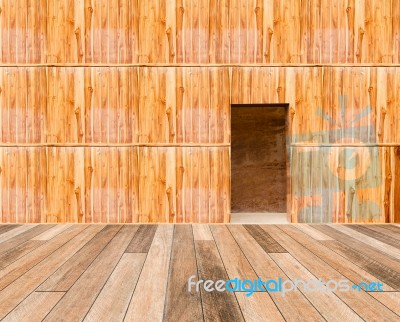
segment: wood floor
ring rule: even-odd
[[[400,225],[394,225],[159,225],[0,225],[0,320],[9,321],[193,321],[400,321]],[[193,275],[202,280],[255,279],[311,280],[320,278],[324,281],[347,279],[353,284],[364,282],[382,282],[384,292],[347,291],[307,291],[301,285],[297,291],[287,292],[284,297],[280,292],[256,292],[249,296],[244,292],[206,292],[200,287],[200,292],[188,291],[188,278]]]

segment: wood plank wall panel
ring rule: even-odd
[[[156,0],[145,1],[131,0],[104,0],[100,1],[88,0],[35,0],[0,0],[1,38],[2,47],[0,62],[5,63],[218,63],[308,63],[314,64],[337,63],[400,63],[400,9],[398,1],[382,0],[368,0],[364,1],[346,0],[331,1],[327,0],[242,0],[226,1],[202,0],[178,1]]]
[[[292,219],[297,222],[307,222],[360,223],[395,222],[397,214],[397,201],[392,192],[398,185],[399,177],[392,176],[393,170],[393,165],[396,161],[396,155],[397,147],[295,147],[291,147]]]
[[[2,67],[0,71],[1,143],[22,144],[230,144],[230,103],[289,103],[291,143],[327,143],[338,144],[377,143],[400,143],[400,114],[396,112],[400,102],[400,69],[396,67],[246,67],[239,68],[214,67],[84,67]]]
[[[228,220],[230,209],[230,147],[40,147],[1,147],[0,152],[1,223],[56,222],[117,223],[177,222],[222,222]]]
[[[160,67],[156,68],[144,67],[94,67],[90,68],[62,67],[35,68],[30,67],[8,67],[0,69],[1,143],[105,143],[109,144],[148,143],[230,143],[230,80],[228,68],[209,68],[201,67],[174,68]]]
[[[230,141],[230,103],[289,103],[290,175],[290,216],[294,222],[391,222],[399,220],[396,212],[398,201],[398,154],[400,117],[397,108],[400,103],[400,73],[398,67],[267,67],[2,67],[0,73],[1,145],[11,153],[2,159],[2,211],[5,222],[43,221],[48,222],[149,222],[154,221],[193,222],[214,222],[227,220],[230,206],[228,156]],[[20,172],[8,168],[17,166],[35,169],[35,160],[43,160],[28,148],[21,147],[21,153],[9,146],[35,145],[46,151],[45,189],[37,187],[37,179],[26,182]],[[27,198],[14,195],[29,189],[29,183],[37,190]],[[132,167],[141,175],[127,175]],[[175,147],[186,144],[196,146],[192,148]],[[52,192],[49,201],[44,200],[48,191]],[[94,144],[109,146],[100,147],[84,148]],[[217,194],[208,193],[217,186]],[[134,145],[148,145],[139,148]]]

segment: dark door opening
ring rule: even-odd
[[[287,209],[287,149],[286,144],[287,112],[288,104],[234,104],[231,111],[231,213],[286,213]]]

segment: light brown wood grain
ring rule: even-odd
[[[73,239],[48,257],[38,265],[37,265],[27,273],[23,275],[23,277],[16,280],[0,291],[0,297],[3,304],[2,305],[0,311],[0,316],[3,318],[20,302],[30,293],[36,289],[41,282],[45,280],[49,273],[53,272],[66,261],[89,240],[103,227],[100,225],[84,230],[80,238]]]
[[[62,298],[44,320],[50,321],[57,317],[66,316],[70,319],[77,319],[82,320],[92,305],[121,258],[126,247],[132,238],[137,227],[126,225],[120,229],[116,235],[103,251],[84,272],[69,290],[66,295]],[[80,292],[83,290],[86,292],[84,295]],[[93,225],[95,227],[102,225]],[[75,308],[72,311],[71,307]]]
[[[324,280],[334,279],[338,280],[343,279],[343,275],[316,256],[314,253],[306,249],[303,245],[296,243],[287,235],[282,235],[277,227],[273,226],[262,225],[262,228],[285,247],[291,254],[295,258],[302,263],[303,266],[309,270],[309,272]],[[386,315],[386,319],[395,321],[397,317],[392,311],[388,309],[365,292],[336,292],[335,294],[346,304],[352,308],[361,318],[368,317],[378,320],[382,318],[382,315]]]
[[[238,2],[212,2],[181,1],[170,3],[164,0],[147,4],[136,1],[125,1],[120,4],[112,0],[99,4],[94,1],[84,0],[71,3],[67,1],[43,0],[33,4],[26,0],[15,3],[5,0],[0,17],[2,28],[1,38],[2,42],[1,61],[5,63],[55,63],[120,63],[153,62],[163,63],[174,61],[176,50],[176,62],[241,62],[246,63],[265,62],[340,63],[367,62],[399,62],[398,17],[398,2],[372,1],[363,2],[342,0],[336,2],[308,0],[304,2],[273,0],[265,2],[250,1]],[[18,37],[12,38],[13,31],[18,29]],[[128,12],[132,12],[132,18],[128,19]]]
[[[325,319],[335,321],[341,321],[344,319],[351,321],[362,321],[362,319],[349,307],[344,303],[332,292],[328,291],[324,292],[320,291],[307,291],[303,286],[299,286],[299,289],[318,310]],[[289,254],[275,254],[270,255],[271,257],[288,276],[292,280],[298,280],[309,281],[317,278],[312,274],[294,258]]]
[[[244,253],[258,276],[262,278],[275,279],[280,278],[285,279],[288,277],[261,247],[247,231],[242,225],[230,225],[229,228],[233,236]],[[280,294],[272,293],[268,293],[283,316],[285,320],[293,321],[305,315],[310,319],[314,321],[323,321],[323,318],[304,296],[302,293],[296,292],[286,293],[284,297]],[[287,308],[284,311],[283,308]]]
[[[147,321],[162,321],[163,315],[163,305],[168,277],[169,259],[171,254],[173,234],[173,226],[169,225],[159,225],[152,244],[149,250],[148,256],[145,262],[135,290],[126,313],[125,319],[130,320],[143,320],[144,316]],[[158,274],[154,275],[152,270],[157,267]],[[148,282],[152,279],[152,283]]]
[[[58,301],[64,296],[65,292],[33,292],[26,298],[7,315],[2,321],[21,321],[25,320],[34,321],[42,321],[44,317],[48,314]]]
[[[129,304],[129,300],[134,290],[146,256],[146,254],[143,253],[139,254],[123,254],[123,255],[98,296],[89,311],[85,317],[84,321],[92,321],[116,319],[123,320],[127,308]]]

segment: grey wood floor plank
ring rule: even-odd
[[[44,282],[37,290],[40,291],[68,291],[69,289],[87,268],[112,239],[122,227],[121,225],[108,225],[98,233],[81,249]]]
[[[270,279],[277,280],[280,278],[284,280],[289,278],[278,266],[242,225],[229,225],[228,227],[240,247],[257,274],[265,281]],[[310,302],[305,297],[301,292],[290,292],[283,296],[279,293],[275,292],[271,292],[267,293],[261,293],[270,296],[286,321],[294,322],[295,321],[302,321],[306,315],[308,321],[325,321],[325,320]]]
[[[368,226],[364,225],[344,225],[361,233],[385,243],[394,247],[400,249],[400,240],[392,237],[391,235],[390,237],[390,232],[384,233],[376,231],[373,229],[369,228],[369,224]]]
[[[239,305],[234,294],[230,292],[206,292],[202,286],[200,289],[201,293],[203,312],[205,321],[244,321]],[[200,279],[205,280],[213,280],[214,282],[218,280],[229,280],[228,275],[221,260],[215,241],[201,240],[199,241],[195,241],[195,246],[198,269]]]
[[[6,241],[17,236],[22,233],[34,228],[35,227],[39,225],[35,224],[31,224],[29,225],[21,225],[17,227],[16,228],[3,233],[4,234],[0,235],[0,245]]]
[[[85,271],[46,317],[43,321],[82,321],[96,299],[101,290],[122,256],[125,250],[138,228],[137,226],[128,225],[122,227],[111,241]]]
[[[192,229],[191,225],[176,225],[175,228],[171,254],[166,300],[164,312],[164,320],[173,322],[176,321],[199,321],[203,320],[203,316],[201,304],[200,293],[194,290],[188,291],[188,278],[192,275],[197,282],[198,278],[195,252]]]
[[[346,234],[351,237],[377,249],[382,252],[395,258],[400,261],[400,249],[379,240],[369,236],[356,230],[343,225],[328,225],[331,227]]]
[[[0,254],[0,269],[1,269],[9,265],[13,262],[27,254],[28,254],[37,248],[45,243],[45,241],[33,240],[29,240],[17,246],[4,253]]]
[[[385,266],[396,272],[400,273],[400,268],[398,260],[383,252],[375,248],[349,236],[333,228],[326,225],[314,225],[314,228],[317,229],[334,238],[337,242],[342,244],[341,248],[349,249],[350,248],[357,252],[361,253],[381,263]]]
[[[331,291],[305,291],[305,287],[301,286],[299,288],[302,292],[327,321],[335,321],[339,322],[346,321],[363,321],[356,313]],[[319,277],[312,274],[299,262],[289,253],[276,253],[270,255],[272,258],[278,265],[288,276],[292,280],[299,280],[308,281],[314,279],[315,281]]]
[[[279,225],[278,228],[321,259],[328,264],[338,272],[357,285],[362,282],[383,282],[376,276],[365,270],[351,261],[330,249],[323,244],[317,242],[307,235],[293,226],[291,225]],[[393,291],[396,290],[387,285],[383,288],[387,291]]]
[[[39,225],[30,229],[15,236],[0,244],[0,254],[1,254],[31,239],[38,235],[39,235],[53,227],[53,225]]]
[[[309,272],[325,281],[332,280],[340,281],[346,278],[310,251],[287,235],[280,229],[274,226],[262,225],[261,227],[288,250],[290,254],[300,262]],[[379,302],[373,298],[367,293],[363,291],[354,291],[342,292],[338,291],[334,293],[364,320],[371,321],[398,321],[398,316]]]
[[[126,252],[131,253],[146,253],[148,252],[157,229],[157,225],[151,224],[148,224],[144,225],[140,225],[140,226],[134,237],[131,242],[128,246],[126,250]]]
[[[75,237],[84,230],[89,227],[85,225],[75,225],[75,226],[59,235],[54,239],[50,242],[46,242],[41,246],[12,263],[1,270],[0,271],[0,290],[3,289],[32,268],[65,244]]]
[[[121,259],[113,272],[83,321],[103,321],[123,321],[127,309],[146,257],[146,254],[142,253],[124,253]]]
[[[284,319],[269,295],[263,292],[255,292],[248,298],[244,292],[235,292],[235,296],[236,296],[243,315],[246,322],[258,322],[262,321],[269,322],[284,322]]]
[[[21,226],[22,225],[16,224],[0,224],[0,235],[1,235],[9,231],[11,231],[11,230]]]
[[[3,303],[0,307],[0,318],[4,317],[41,284],[44,280],[61,266],[81,248],[100,230],[104,227],[101,225],[94,225],[88,227],[68,242],[35,266],[0,292],[0,303]]]
[[[226,271],[230,279],[236,278],[254,280],[258,278],[257,274],[256,274],[245,256],[228,229],[225,225],[211,225],[211,231]]]
[[[243,225],[244,227],[253,237],[267,253],[283,252],[287,252],[282,246],[267,233],[263,230],[257,225]]]
[[[153,322],[162,321],[168,280],[168,276],[173,237],[174,225],[158,225],[153,241],[147,255],[146,260],[141,273],[125,317],[123,321],[146,321]]]

